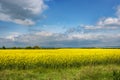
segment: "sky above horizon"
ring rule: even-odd
[[[4,46],[11,47],[15,46],[19,47],[30,46],[34,46],[36,45],[44,47],[109,47],[113,47],[120,46],[120,0],[0,0],[0,47]]]

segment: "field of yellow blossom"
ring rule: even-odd
[[[74,67],[78,67],[88,65],[96,65],[103,64],[101,65],[112,64],[120,64],[120,49],[55,49],[47,50],[43,49],[39,50],[26,50],[22,49],[24,50],[0,50],[0,69],[28,69],[40,67],[49,68],[57,68]]]

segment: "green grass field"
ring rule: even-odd
[[[120,49],[59,49],[43,50],[45,49],[39,50],[26,50],[22,49],[24,50],[0,50],[0,80],[120,80]]]

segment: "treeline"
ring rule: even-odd
[[[67,48],[72,49],[120,49],[120,47],[45,47],[35,46],[31,47],[33,46],[20,47],[8,47],[2,46],[4,47],[0,47],[0,49],[69,49]]]
[[[20,47],[8,47],[2,46],[4,47],[0,47],[0,49],[61,49],[59,48],[49,47],[45,47],[35,46],[31,47],[33,46]]]

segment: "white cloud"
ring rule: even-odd
[[[36,24],[35,23],[35,21],[33,21],[33,18],[38,15],[42,13],[47,7],[44,2],[44,0],[0,0],[0,20],[3,21],[12,22],[18,24],[25,25],[29,25],[27,26],[32,25]]]
[[[103,18],[99,20],[101,21],[98,21],[96,25],[85,25],[84,28],[87,29],[116,29],[120,28],[120,19],[119,18],[109,17],[107,18]]]
[[[119,18],[109,17],[108,18],[102,19],[97,23],[96,28],[103,29],[101,28],[106,29],[116,29],[120,28],[120,19]]]
[[[102,26],[115,26],[113,25],[117,26],[120,26],[120,19],[116,18],[108,17],[110,18],[106,18],[99,21],[97,25]]]
[[[14,41],[15,39],[15,37],[17,37],[21,35],[20,33],[16,32],[13,32],[9,33],[9,35],[3,38],[8,39]]]
[[[15,22],[16,24],[20,24],[28,26],[30,25],[34,25],[36,23],[30,19],[21,20],[19,19],[13,19],[15,20],[11,20],[11,22]]]
[[[70,34],[54,33],[43,31],[38,32],[29,34],[25,34],[21,35],[17,33],[13,33],[6,38],[0,40],[0,44],[4,44],[3,43],[7,45],[8,41],[10,45],[11,43],[13,47],[14,46],[30,46],[30,45],[32,46],[37,45],[47,47],[97,47],[112,46],[118,46],[120,45],[119,40],[120,42],[120,34],[112,34],[106,33],[102,34],[98,33],[94,34],[96,33],[90,33],[78,34],[80,33],[76,34]]]
[[[116,17],[112,17],[102,18],[94,25],[84,25],[84,28],[87,29],[116,29],[120,28],[120,6],[117,7]]]
[[[8,15],[0,13],[0,19],[1,21],[12,22],[17,24],[26,25],[24,26],[34,25],[35,23],[35,22],[29,19],[22,20],[20,19],[12,19],[10,15]]]

